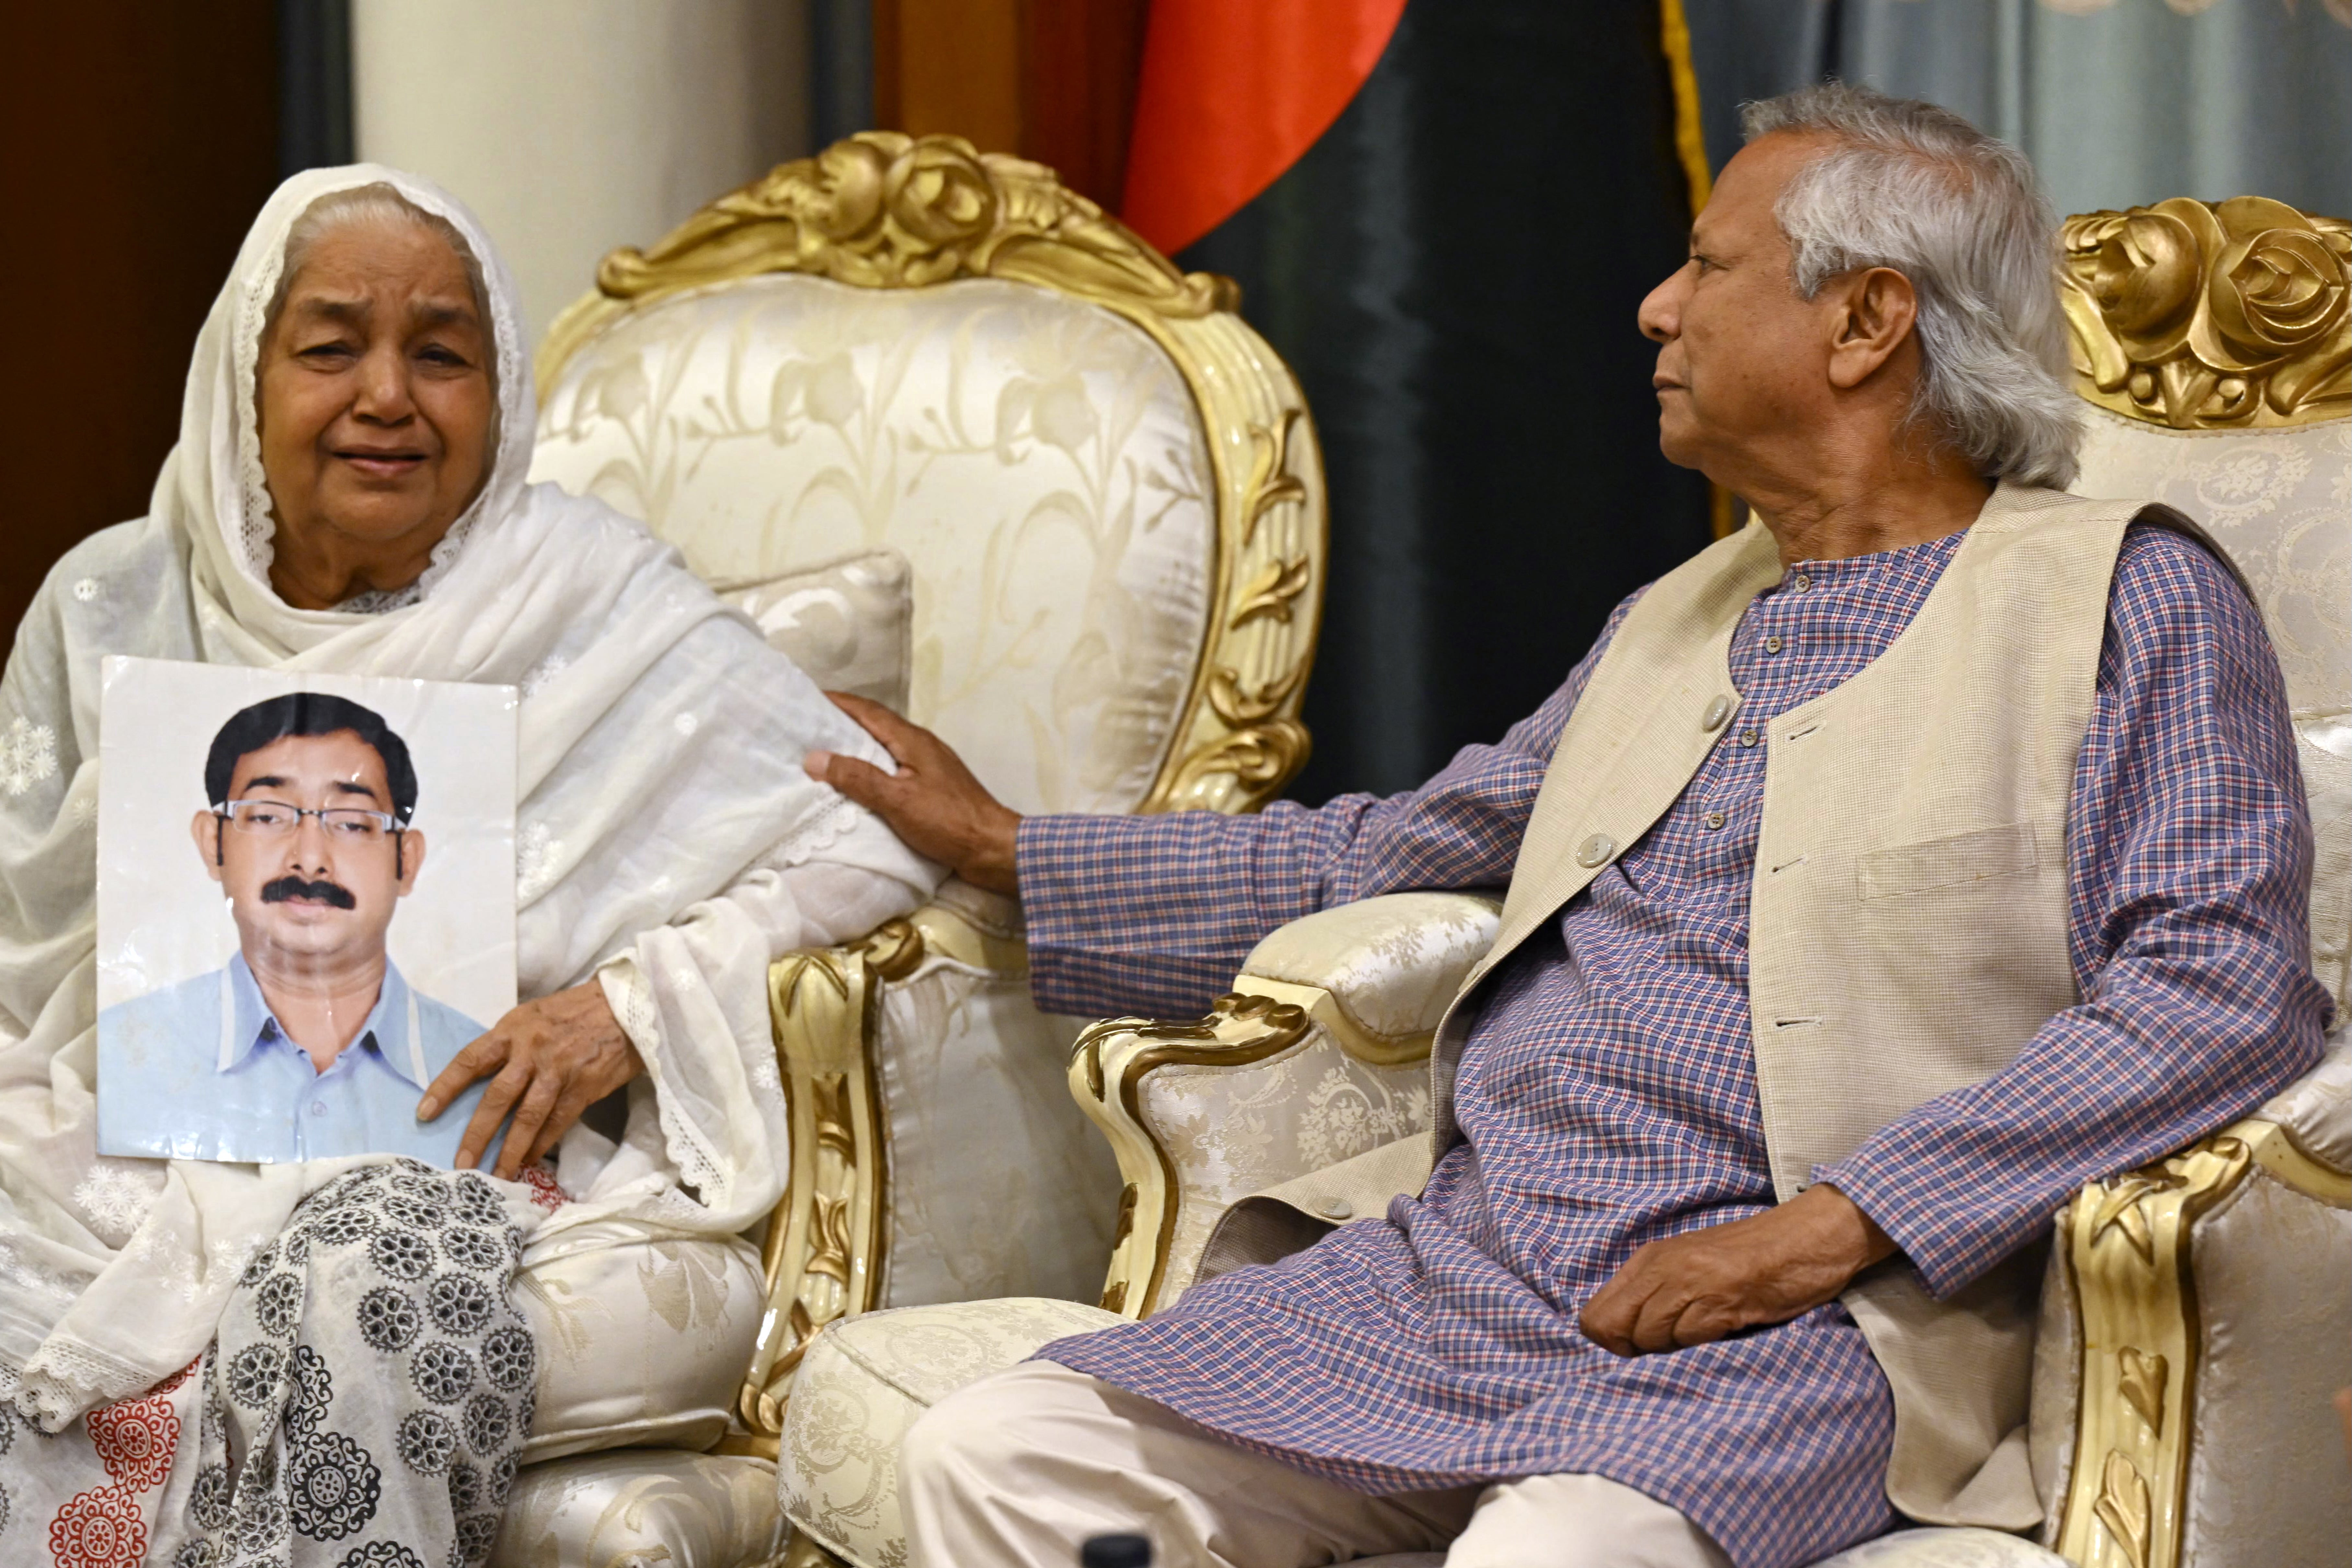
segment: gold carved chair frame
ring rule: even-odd
[[[1111,312],[1146,332],[1175,365],[1196,406],[1214,479],[1215,548],[1206,632],[1169,749],[1139,810],[1253,810],[1273,797],[1306,762],[1309,740],[1297,716],[1315,646],[1328,550],[1322,468],[1308,413],[1289,371],[1236,314],[1238,289],[1213,274],[1185,274],[1040,164],[976,151],[960,137],[858,133],[713,201],[648,249],[619,248],[601,262],[594,288],[554,321],[535,366],[543,395],[572,360],[618,321],[659,300],[770,273],[802,273],[866,289],[922,289],[966,279],[996,279],[1052,290]],[[762,1247],[769,1302],[723,1451],[774,1457],[791,1377],[812,1339],[827,1325],[872,1309],[881,1298],[889,1220],[885,1117],[873,1060],[880,990],[936,953],[1003,974],[1026,974],[1019,930],[984,900],[946,899],[854,944],[788,954],[770,973],[771,1012],[791,1122],[791,1172]]]

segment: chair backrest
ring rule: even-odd
[[[2065,296],[2080,393],[2091,405],[2079,493],[2163,500],[2201,522],[2228,552],[2252,587],[2283,664],[2318,844],[2312,903],[2314,969],[2343,1006],[2352,948],[2352,225],[2254,197],[2210,204],[2179,198],[2148,207],[2072,216],[2062,227]]]
[[[716,200],[656,245],[606,257],[593,291],[558,318],[538,356],[542,413],[533,474],[637,516],[715,585],[739,585],[877,545],[897,549],[913,566],[911,717],[940,732],[1008,803],[1024,811],[1246,810],[1271,797],[1304,762],[1308,740],[1297,717],[1317,629],[1328,552],[1323,471],[1302,396],[1286,366],[1236,315],[1233,286],[1205,273],[1187,276],[1038,164],[976,153],[961,139],[865,132]]]

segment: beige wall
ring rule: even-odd
[[[591,286],[596,259],[617,244],[648,244],[712,197],[808,149],[807,0],[354,0],[352,20],[357,156],[412,170],[441,182],[477,211],[514,270],[534,343],[560,309]]]

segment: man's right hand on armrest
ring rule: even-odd
[[[951,749],[936,736],[866,698],[829,691],[828,697],[878,741],[898,764],[894,775],[861,760],[823,751],[809,752],[803,763],[807,773],[876,813],[915,852],[942,863],[971,884],[1008,895],[1018,895],[1014,848],[1021,816],[994,799]]]

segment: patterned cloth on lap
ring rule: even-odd
[[[1958,547],[1958,535],[1893,552],[1795,567],[1750,605],[1730,648],[1740,716],[1667,816],[1494,977],[1464,1054],[1454,1093],[1465,1140],[1444,1156],[1424,1193],[1276,1265],[1218,1278],[1150,1321],[1048,1346],[1041,1355],[1122,1385],[1309,1472],[1382,1492],[1560,1471],[1594,1471],[1670,1503],[1703,1526],[1742,1568],[1806,1563],[1894,1522],[1883,1491],[1892,1401],[1859,1331],[1837,1305],[1716,1344],[1621,1362],[1580,1337],[1576,1312],[1640,1244],[1758,1213],[1773,1203],[1753,1066],[1747,983],[1748,893],[1762,808],[1767,721],[1867,666],[1914,617]],[[2118,562],[2092,720],[2072,786],[2070,947],[2084,1003],[2054,1017],[2004,1073],[1925,1104],[1830,1171],[1941,1292],[1957,1289],[2033,1238],[2080,1182],[2159,1154],[2248,1110],[2316,1058],[2326,1003],[2305,966],[2309,836],[2278,668],[2253,609],[2220,563],[2178,534],[2135,528]],[[1494,747],[1472,747],[1417,792],[1240,817],[1031,818],[1019,854],[1034,985],[1042,1006],[1063,1012],[1198,1011],[1268,930],[1316,909],[1397,889],[1504,883],[1553,749],[1601,649],[1598,646],[1545,706]]]
[[[215,1343],[194,1366],[143,1397],[108,1404],[55,1437],[14,1423],[0,1450],[17,1500],[0,1507],[0,1542],[11,1562],[44,1544],[58,1568],[127,1568],[144,1562],[183,1568],[467,1568],[488,1560],[530,1421],[538,1349],[509,1298],[523,1237],[488,1181],[404,1161],[362,1168],[316,1191],[238,1279]]]

